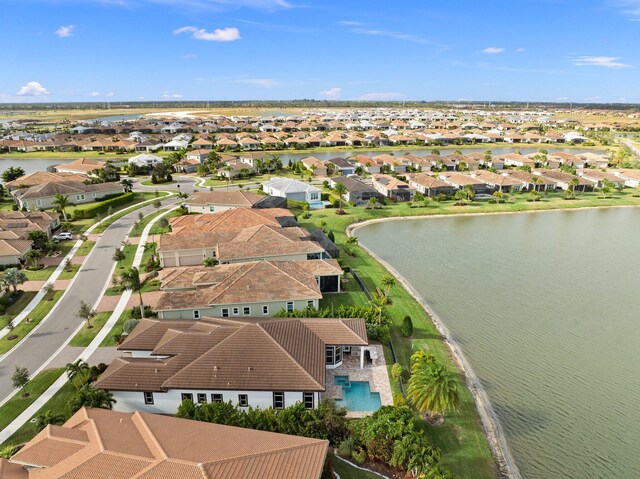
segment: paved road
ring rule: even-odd
[[[634,154],[638,157],[640,157],[640,150],[632,141],[627,139],[623,139],[622,142],[630,148]]]
[[[114,248],[119,247],[132,226],[138,220],[138,211],[148,214],[157,210],[150,205],[124,216],[106,229],[94,247],[70,288],[53,310],[52,314],[28,339],[8,353],[0,361],[0,402],[14,391],[11,378],[15,366],[25,367],[33,373],[46,363],[66,341],[83,321],[75,317],[81,300],[93,306],[97,302],[110,275],[113,264],[112,259]],[[178,199],[162,200],[163,206],[176,203]]]

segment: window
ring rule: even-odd
[[[42,201],[39,199],[37,199],[36,202],[36,206],[42,206]]]
[[[318,200],[319,198],[318,193],[316,192],[311,192],[309,198],[310,196],[310,200]]]
[[[313,409],[314,407],[314,393],[305,392],[304,394],[303,392],[303,402],[306,409]]]
[[[207,402],[207,395],[204,393],[198,393],[197,395],[198,403],[202,404]]]
[[[267,305],[263,305],[262,308],[262,314],[264,315],[268,315],[269,313],[269,306]]]
[[[314,301],[312,300],[308,300],[307,303],[307,307],[309,308],[313,308],[314,306]]]
[[[194,310],[193,313],[193,318],[197,320],[200,319],[200,311],[198,310]]]
[[[96,196],[96,193],[92,193],[92,196],[95,200]]]
[[[284,392],[274,392],[273,395],[273,408],[276,409],[284,409],[284,408],[285,401]]]
[[[239,393],[238,398],[239,407],[248,407],[249,403],[248,402],[248,395],[246,394],[240,394]]]
[[[153,392],[144,392],[144,403],[149,405],[153,405],[154,403],[154,399]]]
[[[335,358],[335,364],[341,363],[342,361],[342,348],[340,347],[336,347],[335,350],[335,355],[334,360]]]
[[[213,394],[211,394],[211,401],[215,403],[218,403],[223,402],[223,394],[215,393]]]
[[[251,315],[251,307],[243,307],[243,315],[247,316]]]
[[[333,347],[329,346],[327,346],[325,350],[325,354],[326,364],[329,365],[333,365],[334,363],[334,351]]]
[[[233,310],[233,315],[235,316],[239,315],[239,307],[234,307]]]
[[[76,195],[75,197],[77,201],[80,201],[85,199],[85,195],[83,194],[79,194],[81,195]]]
[[[286,305],[286,310],[287,312],[291,312],[294,311],[294,303],[292,302],[287,302]]]
[[[229,309],[227,308],[222,308],[221,313],[222,317],[229,317]]]
[[[193,402],[193,394],[191,393],[182,393],[181,396],[182,401],[189,401]]]

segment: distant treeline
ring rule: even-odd
[[[0,111],[67,110],[152,109],[175,109],[182,108],[189,109],[228,108],[273,109],[277,111],[281,109],[302,108],[306,109],[331,108],[445,108],[459,107],[485,109],[589,109],[618,111],[637,110],[639,105],[633,104],[613,103],[609,104],[569,103],[502,102],[442,101],[340,101],[302,99],[285,101],[182,101],[100,102],[39,103],[0,103]]]

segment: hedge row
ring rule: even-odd
[[[135,193],[129,192],[113,198],[99,202],[85,208],[75,210],[73,214],[73,220],[77,220],[93,218],[97,215],[105,213],[111,208],[132,202],[135,197]]]

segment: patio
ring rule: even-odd
[[[365,381],[369,382],[371,392],[379,392],[382,405],[393,405],[393,398],[382,345],[376,344],[367,346],[361,347],[352,347],[351,354],[344,354],[342,365],[334,369],[326,369],[326,390],[323,396],[338,400],[342,399],[342,387],[335,384],[335,376],[348,376],[350,381]],[[356,418],[371,415],[371,411],[348,411],[347,417],[352,418]],[[361,369],[361,354],[368,350],[373,361],[364,360],[364,367]]]

